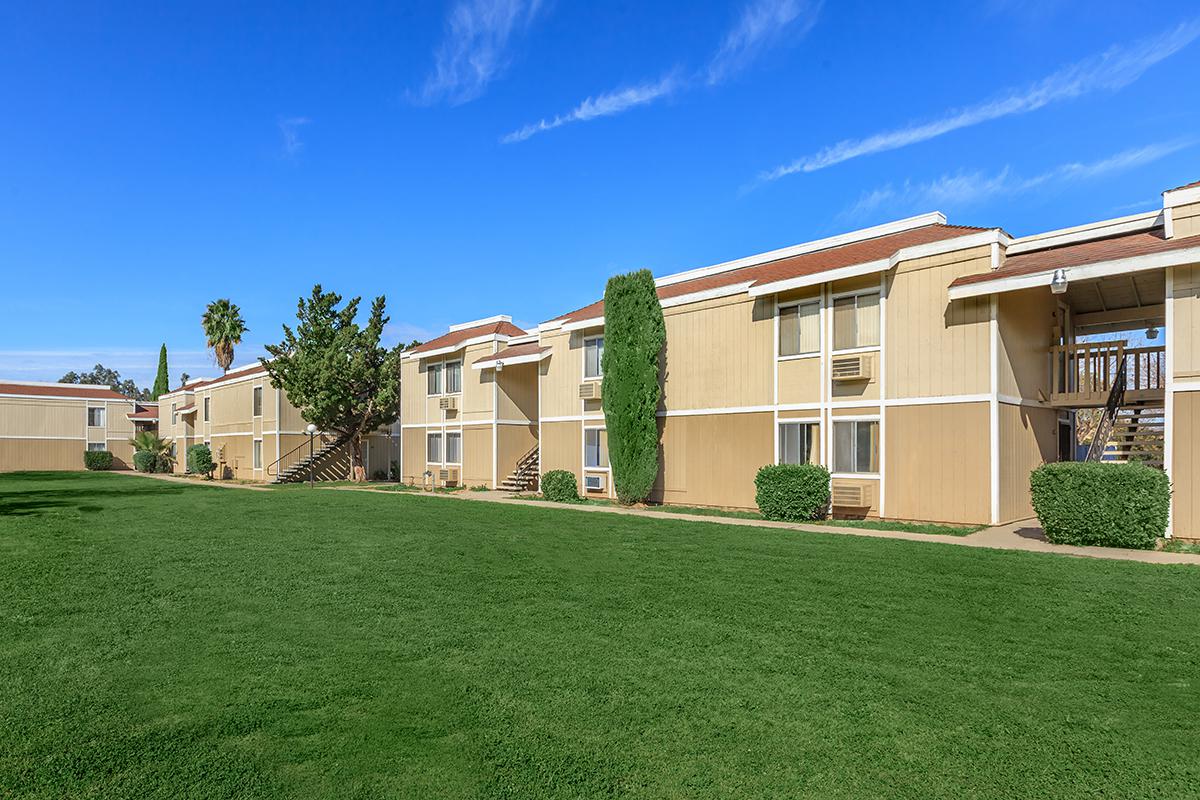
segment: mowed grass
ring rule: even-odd
[[[105,474],[0,475],[0,797],[472,797],[825,797],[1180,797],[1200,793],[1200,636],[1200,570],[1159,566],[413,496],[333,491],[252,492]]]

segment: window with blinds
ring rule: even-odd
[[[820,301],[779,308],[779,356],[791,356],[817,353],[820,348]]]
[[[880,315],[879,310],[880,296],[877,291],[834,299],[833,306],[834,350],[845,350],[865,347],[878,346],[880,341]]]

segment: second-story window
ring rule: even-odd
[[[820,347],[820,301],[779,308],[779,356],[790,356],[817,353]]]
[[[878,291],[837,298],[833,301],[834,350],[845,350],[879,345],[880,321],[880,296]]]
[[[449,362],[444,365],[445,377],[445,390],[447,394],[454,394],[462,392],[462,366],[461,362]]]
[[[433,396],[442,394],[442,364],[431,364],[427,366],[427,395]]]
[[[177,404],[172,402],[171,407],[171,424],[176,426],[177,422]]]
[[[104,427],[105,423],[105,407],[89,407],[87,410],[87,423],[89,427]]]
[[[584,339],[584,377],[589,379],[602,377],[602,364],[604,345],[604,336],[598,336]]]
[[[255,417],[262,417],[263,399],[263,387],[259,386],[253,387],[252,404],[252,415]]]
[[[210,397],[206,396],[203,400],[203,419],[206,423],[210,421]]]

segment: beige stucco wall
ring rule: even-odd
[[[987,403],[955,403],[890,407],[886,409],[885,454],[887,516],[892,518],[944,522],[982,524],[988,522],[990,511],[990,484],[989,407]]]

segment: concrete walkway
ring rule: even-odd
[[[959,546],[1010,550],[1158,564],[1185,564],[1200,565],[1200,554],[1049,544],[1035,519],[988,528],[966,536],[956,536],[864,529],[832,525],[815,525],[729,517],[701,515],[583,504],[569,505],[520,498],[503,491],[462,491],[451,493],[438,493],[419,491],[391,491],[368,486],[317,487],[323,489],[474,502],[486,502],[525,506],[544,509],[563,509],[591,513],[620,514],[670,520],[683,520],[716,524],[755,527],[922,542],[934,542]],[[172,475],[115,471],[113,473],[155,479],[192,486],[208,486],[256,491],[275,491],[267,486],[219,481],[206,482]]]

